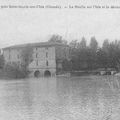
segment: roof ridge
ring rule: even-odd
[[[2,48],[3,50],[6,49],[15,48],[19,48],[29,46],[37,46],[35,47],[40,46],[42,47],[43,46],[56,45],[65,45],[65,44],[57,42],[53,42],[45,41],[47,42],[43,42],[29,43],[22,44],[7,46],[9,47]]]

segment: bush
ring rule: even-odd
[[[27,76],[27,72],[25,70],[15,63],[11,63],[13,64],[9,64],[5,65],[4,69],[5,75],[5,77],[14,78],[25,78]]]

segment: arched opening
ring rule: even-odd
[[[37,69],[34,73],[34,77],[40,77],[40,71],[38,70]]]
[[[45,78],[46,77],[50,77],[51,76],[51,72],[48,70],[47,69],[44,73]]]

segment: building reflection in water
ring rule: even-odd
[[[120,100],[118,92],[112,92],[107,86],[102,83],[84,79],[78,79],[70,78],[61,77],[57,78],[50,78],[30,79],[22,80],[14,81],[16,80],[11,81],[7,81],[1,82],[0,87],[1,91],[0,92],[0,112],[0,117],[2,116],[3,120],[9,120],[10,117],[13,120],[19,120],[23,119],[28,120],[33,120],[37,119],[44,120],[52,120],[56,119],[71,120],[76,120],[81,118],[84,120],[88,119],[91,120],[95,119],[100,120],[107,119],[111,119],[113,118],[117,120],[120,116],[119,117],[120,109]]]
[[[42,78],[40,79],[32,79],[20,81],[14,81],[9,84],[11,85],[6,84],[4,87],[5,95],[4,102],[4,106],[5,111],[7,111],[8,116],[12,116],[13,120],[17,117],[15,116],[19,116],[20,120],[24,118],[25,119],[27,120],[28,119],[34,120],[35,118],[46,119],[43,117],[48,116],[49,107],[56,101],[56,78]]]

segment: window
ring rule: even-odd
[[[46,61],[46,66],[48,66],[48,61]]]
[[[48,52],[46,52],[46,57],[48,57]]]
[[[10,54],[11,50],[9,50],[9,61],[11,57]]]
[[[9,60],[11,57],[9,53],[9,55]]]
[[[36,57],[37,59],[38,55],[36,52]]]
[[[48,47],[46,47],[46,50],[48,50]]]
[[[36,66],[38,66],[38,59],[36,62]]]
[[[17,55],[18,60],[19,59],[19,55]]]

